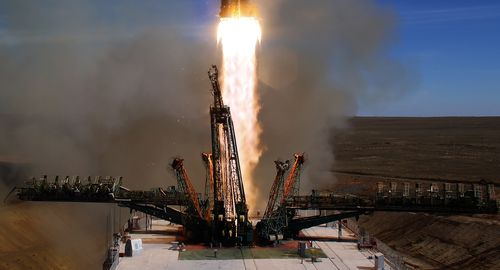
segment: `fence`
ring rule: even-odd
[[[402,270],[411,270],[405,262],[403,257],[399,253],[388,246],[378,239],[373,237],[369,237],[375,240],[376,244],[376,249],[384,255],[386,263],[390,266],[391,269]],[[356,220],[352,218],[346,220],[348,221],[344,225],[357,236],[360,240],[367,235],[362,235],[362,231],[359,227]]]

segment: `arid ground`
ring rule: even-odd
[[[485,179],[500,184],[500,117],[485,117],[415,118],[380,118],[358,117],[350,120],[351,128],[337,133],[334,139],[336,161],[335,169],[340,171],[393,176],[458,180],[464,181]]]
[[[333,141],[335,146],[336,162],[334,169],[337,173],[337,181],[340,188],[356,192],[371,181],[391,177],[469,181],[485,180],[500,184],[500,117],[471,118],[454,117],[450,118],[355,118],[350,121],[351,129],[338,131]],[[373,235],[403,254],[409,262],[430,269],[500,269],[500,216],[493,215],[454,216],[407,213],[378,213],[372,216],[364,216],[359,223]]]

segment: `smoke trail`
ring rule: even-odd
[[[301,185],[303,192],[309,192],[310,188],[330,188],[334,182],[334,177],[331,171],[334,161],[331,141],[333,129],[345,126],[346,117],[355,114],[359,102],[382,105],[414,87],[413,77],[408,68],[389,56],[388,47],[395,40],[394,31],[396,27],[394,14],[389,10],[377,7],[374,3],[367,1],[348,0],[282,1],[259,1],[262,20],[263,41],[259,59],[259,73],[262,108],[259,118],[262,122],[263,131],[262,140],[267,150],[263,156],[258,168],[258,184],[262,189],[259,195],[263,204],[274,176],[272,161],[277,158],[290,158],[295,151],[306,151],[306,165]]]

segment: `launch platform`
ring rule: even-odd
[[[342,234],[343,241],[311,241],[313,247],[319,248],[318,258],[313,262],[311,258],[301,258],[297,252],[297,245],[299,241],[286,241],[279,247],[245,247],[241,248],[229,247],[221,248],[196,245],[185,245],[183,251],[177,248],[179,241],[173,241],[169,243],[155,243],[149,240],[144,240],[143,250],[132,257],[121,257],[117,269],[121,270],[138,269],[148,270],[167,269],[250,269],[285,269],[289,270],[296,269],[372,269],[374,265],[374,251],[368,250],[358,250],[355,235],[348,230],[344,230]],[[314,238],[338,238],[338,228],[323,225],[302,230],[303,236]],[[131,237],[136,238],[145,237],[150,239],[151,235],[137,234],[132,234]],[[217,255],[213,254],[216,249]],[[349,239],[353,241],[345,241]]]

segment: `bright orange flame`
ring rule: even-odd
[[[257,76],[256,73],[256,46],[261,38],[261,29],[257,19],[250,17],[233,17],[229,18],[222,18],[219,24],[217,36],[217,40],[222,44],[223,53],[222,76],[222,91],[224,102],[231,107],[238,147],[243,180],[247,202],[250,208],[256,205],[256,188],[253,179],[253,172],[262,154],[262,150],[260,146],[260,135],[262,130],[258,122],[257,116],[260,108],[256,91]]]

